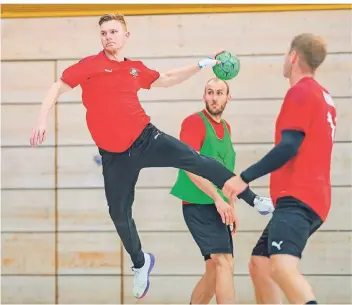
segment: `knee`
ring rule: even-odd
[[[211,257],[214,263],[216,269],[229,269],[233,270],[234,265],[233,260],[233,258],[231,254],[213,254]]]
[[[269,277],[271,276],[270,267],[270,262],[268,258],[266,257],[256,256],[252,256],[248,264],[249,272],[252,279],[255,279]]]
[[[255,277],[258,274],[260,266],[259,267],[254,257],[252,256],[249,261],[248,265],[249,273],[251,277]]]
[[[109,214],[112,220],[115,221],[119,220],[119,221],[123,220],[123,214],[121,210],[118,206],[113,206],[109,205]]]
[[[298,269],[297,268],[294,264],[291,264],[283,260],[277,259],[272,259],[271,257],[270,261],[271,269],[271,274],[272,278],[276,281],[280,281],[280,279],[285,278],[287,278]]]
[[[123,208],[122,208],[119,206],[109,206],[109,214],[116,228],[117,227],[123,227],[128,226],[128,224],[132,221],[133,223],[133,219],[130,213]]]
[[[207,280],[207,281],[216,283],[215,282],[216,276],[216,266],[215,262],[211,259],[210,259],[206,261],[206,269],[204,275]]]

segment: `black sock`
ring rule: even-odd
[[[134,264],[134,268],[139,269],[143,267],[145,263],[145,258],[143,253],[142,251],[142,255],[139,257],[138,262],[137,260]]]
[[[313,300],[314,301],[310,301],[304,304],[319,304],[317,302]]]

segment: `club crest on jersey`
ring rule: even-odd
[[[130,73],[134,78],[138,77],[139,72],[138,71],[136,68],[131,68]]]

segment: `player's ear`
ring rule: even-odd
[[[129,38],[130,36],[130,32],[128,30],[125,34],[126,38]]]
[[[291,62],[293,65],[296,61],[297,63],[298,57],[298,55],[296,51],[294,50],[293,50],[290,55]]]
[[[229,102],[232,98],[231,94],[228,94],[227,97],[227,102]]]

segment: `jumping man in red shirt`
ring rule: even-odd
[[[141,169],[149,167],[169,167],[180,168],[205,178],[212,182],[221,189],[227,180],[234,176],[232,172],[212,158],[201,156],[189,146],[162,132],[150,123],[150,118],[146,114],[139,101],[137,93],[141,88],[146,89],[153,87],[169,87],[183,82],[207,66],[211,67],[218,63],[214,58],[206,58],[192,65],[173,70],[163,74],[148,68],[140,61],[130,60],[124,57],[123,50],[125,44],[130,36],[123,15],[107,14],[99,19],[100,35],[103,50],[95,55],[87,57],[63,71],[61,79],[54,84],[48,92],[42,103],[38,122],[32,133],[30,141],[32,146],[43,143],[45,137],[48,114],[60,96],[64,93],[79,85],[82,89],[82,98],[86,111],[86,117],[87,125],[92,137],[99,149],[102,161],[105,192],[111,218],[126,250],[129,254],[133,263],[134,280],[133,285],[133,293],[136,298],[141,298],[147,293],[149,286],[149,275],[154,265],[155,259],[152,254],[143,252],[135,224],[132,215],[132,206],[134,199],[135,186]],[[231,207],[225,204],[220,207],[221,212],[230,222],[233,218]]]
[[[326,219],[330,209],[331,199],[330,169],[333,144],[336,127],[336,112],[334,104],[329,92],[314,79],[315,72],[325,59],[326,55],[326,46],[322,39],[312,34],[302,34],[295,37],[285,58],[284,71],[284,77],[288,78],[291,86],[286,95],[276,121],[275,140],[275,147],[257,163],[249,167],[238,176],[233,178],[228,183],[237,188],[237,194],[247,187],[250,182],[271,172],[270,187],[271,197],[276,207],[273,216],[258,242],[253,251],[250,267],[258,303],[280,303],[278,288],[274,282],[282,289],[290,303],[301,304],[317,304],[316,299],[310,286],[298,269],[299,260],[309,238],[322,224]]]

